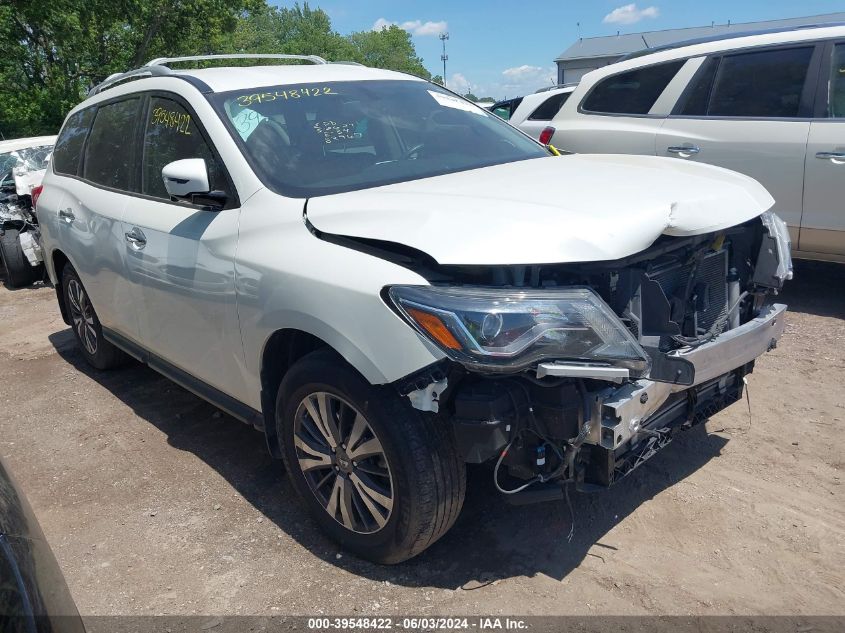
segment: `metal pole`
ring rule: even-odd
[[[443,84],[446,88],[446,63],[448,59],[448,55],[446,53],[446,42],[449,38],[449,33],[442,33],[438,36],[442,43],[442,51],[441,59],[443,63]]]

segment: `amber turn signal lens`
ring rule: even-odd
[[[405,308],[408,314],[435,340],[448,349],[462,349],[461,345],[439,317],[430,313],[414,308]]]

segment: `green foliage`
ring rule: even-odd
[[[474,102],[478,102],[479,100],[477,96],[470,92],[469,92],[462,96],[468,100]]]
[[[433,82],[438,84],[442,86],[446,85],[442,76],[438,74],[434,76],[431,80]]]
[[[343,36],[332,29],[329,16],[319,8],[313,9],[306,3],[288,8],[270,7],[265,0],[42,0],[4,0],[0,7],[0,134],[7,138],[57,132],[67,111],[82,99],[88,89],[111,74],[138,67],[154,57],[233,52],[316,54],[331,60],[348,60],[431,78],[415,50],[409,34],[395,26],[378,31],[365,31]]]
[[[348,38],[354,49],[354,60],[369,66],[383,68],[412,74],[430,80],[431,74],[423,65],[423,60],[417,56],[409,33],[394,24],[376,31],[364,31],[353,33]]]

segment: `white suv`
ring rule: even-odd
[[[630,472],[670,441],[674,433],[737,399],[756,358],[772,347],[783,332],[785,306],[767,300],[792,273],[785,225],[768,209],[773,200],[755,180],[726,170],[650,157],[578,156],[559,158],[499,118],[431,83],[399,73],[301,58],[312,64],[170,70],[165,59],[111,80],[68,114],[38,204],[46,263],[64,319],[72,325],[82,356],[97,369],[116,367],[128,353],[266,434],[270,453],[283,458],[292,483],[323,530],[360,556],[392,564],[417,554],[446,532],[459,514],[465,491],[465,463],[492,462],[495,486],[517,502],[563,498],[564,486],[607,486]],[[567,183],[565,200],[548,187],[548,182]]]
[[[549,124],[574,90],[575,84],[539,90],[532,94],[499,102],[490,107],[490,111],[544,144],[548,144],[554,131]]]
[[[550,142],[560,149],[573,152],[650,154],[718,165],[753,176],[767,188],[776,201],[774,209],[788,224],[797,257],[845,262],[845,25],[802,28],[701,41],[646,51],[629,59],[587,74],[550,125],[556,129]]]

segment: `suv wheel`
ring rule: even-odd
[[[6,269],[6,285],[11,288],[18,288],[30,285],[43,275],[43,269],[41,265],[33,267],[23,252],[19,240],[19,231],[15,229],[6,229],[0,239],[0,257]]]
[[[116,367],[124,363],[127,357],[122,351],[104,339],[100,323],[89,297],[78,275],[71,265],[66,265],[62,272],[62,286],[65,302],[71,321],[71,326],[78,345],[86,361],[96,369],[104,370]]]
[[[465,492],[465,466],[456,451],[452,437],[441,420],[433,416],[422,416],[388,387],[372,386],[331,350],[316,351],[301,359],[286,373],[277,398],[277,431],[287,472],[312,515],[328,535],[362,558],[381,563],[397,563],[416,555],[436,541],[451,527],[460,512]]]

